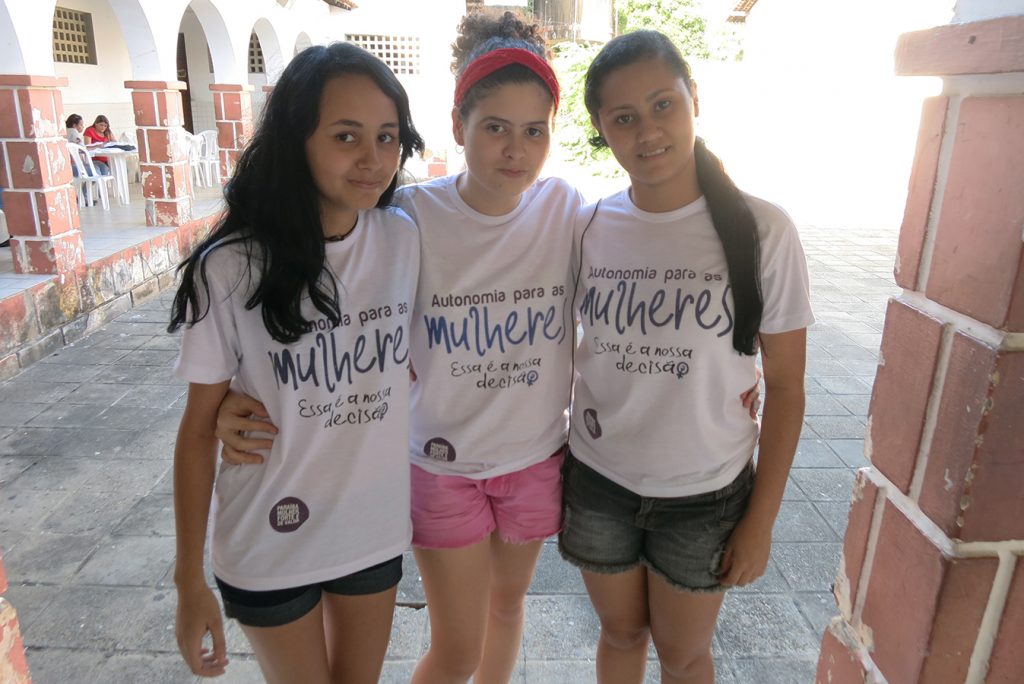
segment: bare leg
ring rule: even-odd
[[[466,684],[481,662],[489,605],[490,579],[490,536],[472,546],[454,549],[424,549],[414,547],[415,558],[424,583],[431,629],[431,646],[418,664],[412,680],[413,684]]]
[[[264,677],[269,684],[328,684],[330,678],[323,624],[323,601],[311,611],[300,619],[279,627],[260,627],[242,626],[243,631],[252,646]]]
[[[647,649],[650,632],[650,619],[648,608],[646,568],[638,567],[621,573],[604,574],[581,571],[591,601],[601,622],[601,631],[597,652],[597,680],[599,684],[619,684],[640,683],[643,679],[646,667]]]
[[[373,594],[352,596],[324,593],[322,604],[324,608],[324,628],[332,681],[341,684],[375,684],[379,679],[391,632],[397,587]]]
[[[505,543],[496,532],[491,534],[490,597],[489,612],[482,660],[473,678],[474,684],[506,684],[510,681],[518,659],[522,637],[524,614],[524,601],[544,540],[538,540],[522,544]]]
[[[681,591],[670,586],[665,579],[653,572],[648,572],[648,589],[652,636],[658,652],[661,669],[661,681],[665,684],[714,684],[714,667],[711,651],[711,644],[717,618],[725,593],[696,593]]]

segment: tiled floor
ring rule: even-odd
[[[186,389],[170,372],[178,340],[164,332],[170,293],[164,293],[0,385],[0,541],[11,586],[6,596],[18,610],[34,682],[195,682],[177,656],[173,633],[174,597],[171,575],[174,548],[171,494],[171,451]],[[803,226],[800,231],[808,257],[817,322],[809,332],[808,397],[805,427],[774,534],[774,546],[767,574],[755,584],[727,595],[713,644],[720,682],[779,684],[813,682],[821,631],[836,608],[829,590],[838,565],[855,468],[864,465],[863,437],[887,297],[898,292],[891,278],[897,231],[842,230]],[[526,624],[516,684],[594,682],[593,656],[599,627],[577,572],[561,560],[554,545],[547,543],[526,603]],[[406,682],[429,637],[422,587],[413,559],[408,554],[383,682]],[[224,682],[257,682],[260,673],[238,629],[228,631],[232,662]],[[648,682],[658,681],[656,662],[647,667]]]

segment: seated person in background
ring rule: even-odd
[[[84,135],[87,145],[91,146],[94,144],[103,144],[116,141],[110,127],[109,121],[105,115],[98,115],[94,121],[93,125],[84,130]],[[98,173],[105,175],[109,174],[109,158],[102,156],[94,156],[93,161]]]
[[[84,125],[84,120],[80,115],[72,114],[66,118],[66,139],[70,142],[85,146],[86,142],[83,135]]]

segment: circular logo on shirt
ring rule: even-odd
[[[309,508],[303,501],[294,497],[286,497],[275,504],[271,509],[269,516],[269,522],[272,528],[278,532],[285,533],[297,530],[309,517]]]
[[[583,414],[585,427],[592,438],[597,439],[602,436],[602,430],[599,422],[597,418],[597,414],[595,409],[590,408],[585,410]]]
[[[455,460],[456,454],[454,446],[449,442],[443,438],[435,437],[426,442],[423,449],[424,453],[428,458],[439,461],[447,462],[451,462]]]

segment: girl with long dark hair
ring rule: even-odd
[[[270,96],[261,122],[225,190],[227,210],[214,230],[182,265],[169,330],[184,329],[176,373],[190,384],[174,457],[174,494],[177,535],[178,644],[194,673],[215,677],[227,664],[219,604],[204,578],[203,552],[212,494],[216,497],[211,555],[214,575],[227,615],[239,620],[268,682],[377,682],[388,642],[402,555],[411,538],[407,452],[409,324],[418,272],[419,248],[415,224],[401,211],[390,206],[400,168],[423,144],[412,123],[406,93],[385,63],[350,43],[307,48],[288,64]],[[262,469],[224,466],[215,478],[217,408],[230,387],[257,397],[284,433],[266,452]],[[212,650],[203,649],[204,635],[212,636]]]
[[[619,684],[643,680],[649,636],[654,638],[663,682],[714,682],[711,639],[725,588],[748,584],[764,573],[769,557],[772,530],[802,425],[806,327],[812,322],[806,265],[796,229],[782,209],[739,191],[693,129],[699,100],[688,66],[669,39],[654,31],[638,31],[610,40],[591,64],[586,77],[585,102],[599,135],[593,142],[608,146],[631,179],[629,188],[581,211],[576,239],[577,305],[585,333],[576,357],[577,374],[564,488],[565,524],[558,540],[563,557],[579,567],[602,626],[597,655],[598,681]],[[756,380],[755,360],[760,353],[765,383],[763,422],[760,429],[734,397]]]

